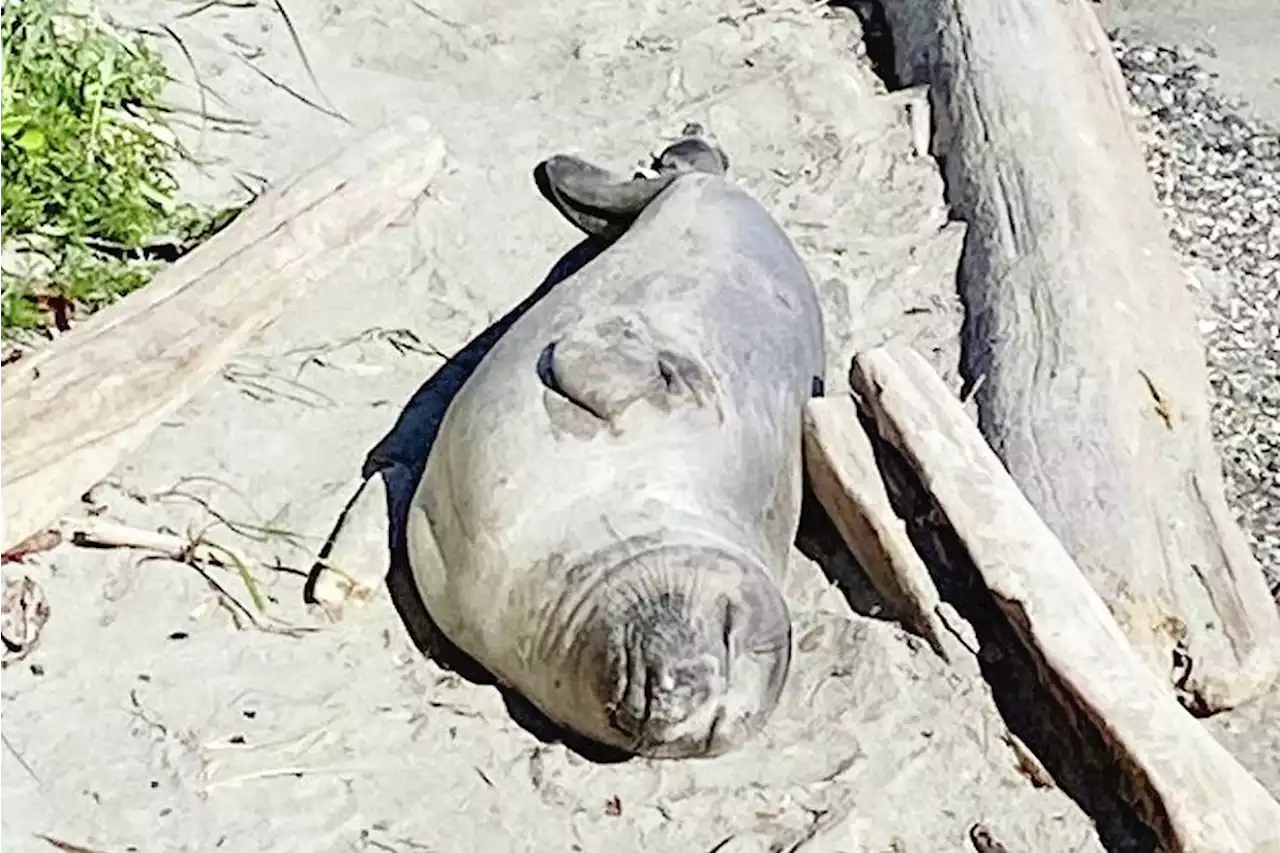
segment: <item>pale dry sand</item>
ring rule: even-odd
[[[966,668],[948,668],[921,642],[874,616],[874,603],[846,556],[822,560],[851,598],[798,550],[785,586],[797,623],[797,657],[784,702],[764,736],[738,752],[714,761],[595,763],[517,723],[497,690],[447,673],[417,652],[385,590],[332,625],[302,605],[302,576],[358,478],[363,458],[441,359],[392,347],[401,328],[451,353],[521,300],[578,237],[536,194],[529,171],[539,159],[563,150],[624,169],[690,120],[705,122],[729,151],[735,176],[767,203],[801,249],[823,291],[831,340],[830,386],[841,386],[851,350],[897,337],[920,348],[955,386],[957,307],[952,279],[963,229],[946,221],[941,182],[931,161],[914,156],[901,99],[888,98],[861,58],[860,29],[851,15],[806,2],[753,7],[734,2],[575,2],[514,10],[497,1],[377,0],[287,4],[321,86],[309,83],[280,12],[269,3],[242,9],[124,2],[108,8],[128,23],[171,26],[196,62],[209,111],[255,122],[245,132],[195,127],[188,138],[211,160],[207,174],[187,175],[186,186],[206,200],[231,196],[237,175],[279,180],[354,135],[407,111],[425,114],[444,136],[450,162],[419,209],[311,291],[93,493],[106,518],[145,529],[200,530],[280,570],[258,572],[275,618],[318,629],[293,637],[244,625],[192,568],[129,553],[59,547],[23,567],[44,587],[53,612],[36,653],[4,673],[3,850],[51,850],[36,832],[106,853],[168,851],[672,851],[920,851],[969,851],[968,826],[984,820],[1012,852],[1104,850],[1093,820],[1058,787],[1036,787],[1019,766],[987,684]],[[249,64],[344,117],[342,122],[270,83]],[[251,608],[234,573],[210,575]],[[1143,849],[1139,841],[1111,834],[1110,849]],[[183,53],[170,41],[172,67],[185,70]],[[388,557],[375,543],[367,556],[380,568]]]

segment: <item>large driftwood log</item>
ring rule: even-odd
[[[51,346],[6,368],[2,383],[3,548],[7,548],[42,526],[53,522],[63,507],[111,471],[122,454],[135,447],[223,366],[233,354],[351,251],[404,212],[425,190],[443,161],[444,145],[425,120],[414,117],[362,139],[280,187],[267,191],[227,228],[156,277],[152,283],[87,320]]]
[[[1265,691],[1280,670],[1280,619],[1258,566],[1225,503],[1220,461],[1212,444],[1203,353],[1185,277],[1173,253],[1131,123],[1123,81],[1106,37],[1084,0],[884,0],[903,84],[930,84],[935,126],[934,153],[943,159],[950,205],[968,225],[958,284],[966,307],[965,372],[976,388],[980,428],[1029,499],[1064,544],[1150,665],[1176,685],[1183,703],[1199,712],[1225,709]]]
[[[987,589],[1037,662],[1043,679],[1101,733],[1125,774],[1129,796],[1172,853],[1257,853],[1280,851],[1280,805],[1177,701],[1168,684],[1149,669],[1064,547],[1037,514],[959,403],[923,358],[914,352],[878,349],[856,357],[851,382],[875,420],[879,434],[902,452],[952,527]]]

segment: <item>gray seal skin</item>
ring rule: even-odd
[[[802,495],[801,410],[823,377],[823,322],[816,290],[792,243],[759,202],[725,177],[728,159],[695,125],[655,160],[656,177],[625,179],[571,156],[551,157],[536,170],[539,186],[556,209],[590,235],[614,242],[517,320],[467,380],[447,409],[408,513],[408,559],[426,610],[447,638],[557,723],[602,744],[654,758],[714,756],[735,748],[762,729],[779,701],[791,660],[791,620],[779,586],[799,520]]]

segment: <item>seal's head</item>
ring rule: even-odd
[[[671,545],[634,556],[608,573],[595,593],[601,597],[582,633],[579,659],[580,684],[591,692],[590,703],[601,710],[595,728],[603,741],[641,755],[657,758],[716,756],[735,748],[762,729],[778,703],[790,667],[791,629],[786,602],[763,567],[715,549]]]

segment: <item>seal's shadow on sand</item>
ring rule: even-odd
[[[415,647],[443,667],[476,684],[499,688],[512,719],[543,742],[561,742],[590,761],[610,764],[625,761],[633,756],[595,743],[560,728],[517,693],[498,684],[492,674],[451,643],[436,627],[419,596],[407,559],[406,524],[410,503],[447,407],[487,353],[521,316],[540,301],[553,287],[580,269],[607,247],[608,242],[588,237],[561,257],[538,287],[514,308],[479,334],[444,364],[413,394],[392,428],[367,455],[362,473],[366,479],[381,473],[386,488],[390,559],[386,582],[390,597]]]

